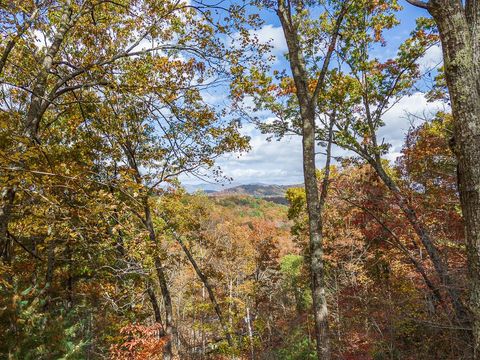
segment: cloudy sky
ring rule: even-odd
[[[233,182],[222,184],[227,187],[239,184],[261,183],[268,184],[297,184],[303,182],[301,155],[301,139],[297,137],[288,137],[278,141],[267,141],[266,136],[261,134],[252,124],[247,123],[242,126],[242,133],[251,137],[251,151],[244,154],[234,154],[223,156],[217,163],[222,169],[226,176],[233,178]],[[387,125],[380,131],[379,135],[392,145],[388,158],[393,161],[400,152],[406,132],[411,124],[407,114],[413,114],[421,116],[430,115],[445,106],[440,103],[428,103],[422,92],[417,92],[399,101],[385,116],[384,120]],[[409,5],[404,1],[400,1],[404,8],[399,17],[401,22],[399,26],[385,35],[387,46],[381,49],[375,56],[385,59],[395,55],[398,45],[407,37],[415,25],[415,19],[420,16],[427,16],[425,12]],[[273,47],[272,52],[276,57],[276,68],[289,67],[283,57],[287,49],[282,30],[275,17],[270,14],[264,14],[267,22],[256,34],[261,41],[270,42]],[[440,46],[431,48],[420,62],[420,68],[425,71],[436,67],[441,64],[442,53]],[[183,176],[180,181],[189,189],[203,188],[208,189],[218,189],[219,185],[213,185],[193,177]],[[219,102],[222,95],[210,94],[211,100]],[[322,167],[325,159],[320,155],[317,160],[317,166]],[[347,155],[342,150],[335,149],[335,155]]]

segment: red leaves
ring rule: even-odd
[[[110,358],[113,360],[133,360],[156,359],[160,359],[163,353],[163,349],[168,338],[165,336],[161,336],[162,332],[161,324],[156,324],[149,326],[132,324],[124,327],[120,330],[120,334],[123,336],[123,342],[112,346],[110,350]]]

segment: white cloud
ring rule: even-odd
[[[269,43],[272,47],[272,52],[277,55],[282,54],[288,51],[288,49],[282,28],[280,27],[276,27],[271,24],[268,24],[257,30],[251,30],[250,33],[252,36],[256,36],[261,43]]]
[[[51,44],[51,42],[42,31],[36,29],[31,33],[33,37],[35,45],[39,48],[49,47]]]
[[[419,91],[409,96],[404,97],[389,110],[384,116],[385,126],[379,132],[379,141],[384,140],[392,145],[387,158],[393,161],[399,156],[407,133],[413,121],[413,125],[419,125],[423,119],[431,118],[434,114],[440,110],[445,110],[445,103],[438,101],[432,102],[428,102],[424,94]]]
[[[294,136],[290,136],[278,141],[277,140],[267,141],[268,136],[260,133],[253,124],[246,124],[242,129],[242,133],[251,137],[251,151],[244,154],[226,156],[218,162],[224,172],[224,174],[233,178],[234,183],[259,183],[289,184],[302,182],[302,174],[301,142],[299,137]]]
[[[233,178],[233,183],[225,186],[251,183],[282,184],[298,184],[303,182],[302,149],[300,136],[289,136],[279,141],[273,140],[269,142],[266,135],[260,133],[253,124],[247,123],[242,128],[242,133],[251,137],[251,151],[242,155],[237,154],[227,155],[221,158],[217,163],[222,169],[225,175]],[[427,118],[432,116],[439,110],[444,110],[445,106],[442,102],[429,103],[420,91],[402,99],[387,112],[384,117],[385,125],[379,132],[379,141],[384,141],[391,144],[390,152],[386,157],[393,162],[400,154],[406,134],[413,120],[415,125],[421,124],[421,118]],[[334,148],[333,156],[350,156],[355,154],[338,148]],[[199,184],[197,179],[183,177],[184,184]],[[317,158],[317,167],[324,167],[324,156],[320,154]],[[408,116],[409,114],[417,116],[416,120]],[[209,188],[219,188],[214,186],[205,186]],[[273,119],[265,119],[266,123]]]
[[[418,63],[419,65],[420,72],[423,73],[433,70],[438,69],[442,65],[443,61],[443,56],[442,49],[440,45],[434,45],[428,49],[423,57],[419,59]]]

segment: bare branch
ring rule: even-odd
[[[414,6],[428,10],[429,8],[429,2],[426,2],[418,0],[405,0],[409,3]]]
[[[317,99],[324,84],[325,77],[330,63],[331,58],[335,49],[336,43],[339,36],[340,30],[341,25],[343,21],[343,19],[347,12],[349,7],[349,2],[345,2],[343,6],[338,17],[336,18],[335,28],[330,41],[326,56],[325,57],[321,71],[318,78],[316,86],[314,92],[312,96],[312,101],[316,102]]]

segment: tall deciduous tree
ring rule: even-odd
[[[314,49],[305,49],[305,32],[308,28],[303,28],[303,22],[309,22],[309,10],[306,4],[300,2],[296,3],[280,0],[275,5],[275,11],[280,20],[288,48],[288,58],[295,88],[295,93],[298,103],[301,122],[303,169],[309,221],[311,283],[318,359],[330,359],[328,312],[326,297],[325,278],[322,232],[323,226],[321,214],[327,193],[328,185],[328,175],[325,176],[320,194],[316,176],[316,129],[315,122],[319,97],[323,90],[327,73],[335,49],[341,26],[349,5],[348,1],[334,5],[334,18],[330,19],[332,30],[326,36],[327,51],[319,67],[318,76],[315,80],[309,70],[305,52],[314,52]],[[329,167],[331,141],[327,151],[327,170]],[[315,85],[310,86],[313,80]]]
[[[394,22],[390,13],[398,7],[396,3],[388,4],[382,1],[373,4],[366,1],[346,1],[304,2],[273,1],[264,3],[266,7],[275,11],[280,21],[288,48],[289,76],[286,71],[275,72],[276,82],[261,68],[252,69],[249,79],[251,86],[244,86],[244,92],[254,96],[257,107],[270,109],[277,118],[273,123],[259,125],[266,132],[273,132],[278,136],[294,133],[302,136],[302,147],[304,178],[309,219],[310,253],[310,268],[312,279],[313,309],[316,329],[317,349],[318,359],[326,359],[331,357],[328,342],[328,314],[325,293],[322,234],[322,210],[328,190],[331,137],[336,118],[336,110],[328,104],[336,94],[328,94],[335,80],[330,80],[332,63],[338,64],[337,47],[340,37],[353,40],[358,33],[355,28],[359,18],[366,16],[372,24],[376,20],[375,34],[379,37],[385,28],[390,28]],[[321,188],[318,186],[316,174],[316,143],[319,138],[319,133],[323,134],[327,149],[327,164],[325,176]]]
[[[458,162],[458,182],[463,215],[465,220],[466,237],[469,265],[470,287],[470,297],[469,308],[472,314],[473,340],[473,355],[475,359],[480,358],[480,104],[478,100],[480,93],[480,2],[473,0],[431,0],[426,2],[419,0],[408,0],[411,4],[426,9],[432,15],[438,27],[442,44],[446,79],[451,101],[454,120],[454,130],[452,146]]]
[[[414,205],[405,195],[394,176],[387,171],[382,156],[388,151],[389,145],[379,139],[378,131],[383,125],[383,117],[390,107],[403,97],[411,92],[414,84],[422,75],[419,71],[418,62],[428,48],[438,40],[431,22],[426,19],[420,19],[416,30],[412,33],[412,37],[399,47],[397,56],[384,62],[372,58],[369,54],[370,43],[373,39],[361,36],[361,29],[369,26],[365,23],[360,23],[358,27],[361,41],[354,43],[346,41],[342,56],[349,69],[349,73],[345,82],[350,84],[350,94],[356,94],[357,98],[353,103],[348,104],[347,99],[353,99],[345,95],[342,103],[348,105],[342,110],[336,125],[335,143],[360,155],[377,173],[389,190],[393,193],[397,203],[417,235],[430,259],[453,307],[456,321],[465,334],[470,322],[467,310],[461,298],[461,292],[451,274],[448,265],[431,235],[427,225],[422,222],[415,210]],[[371,23],[373,31],[375,26]],[[340,102],[337,106],[342,107]]]

